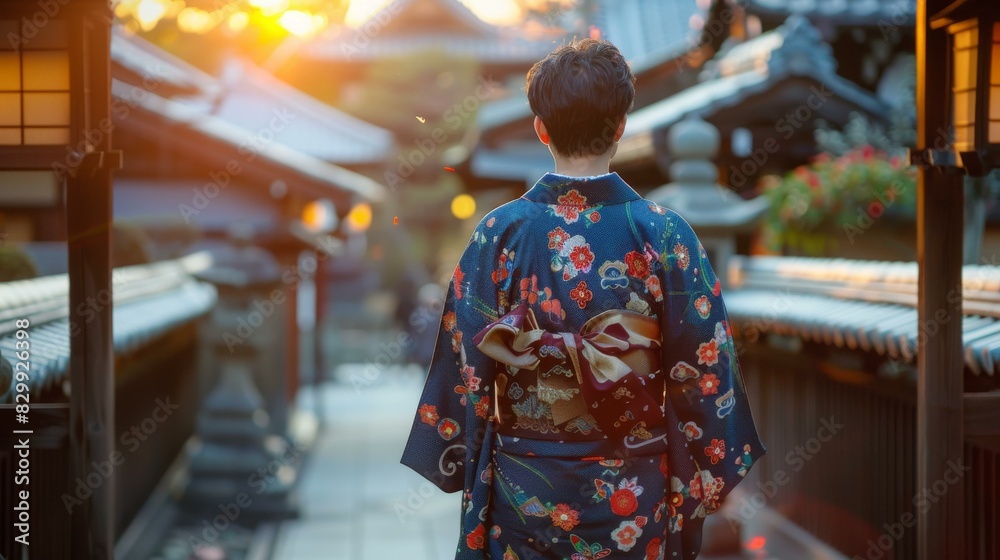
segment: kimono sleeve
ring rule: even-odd
[[[660,255],[664,286],[664,307],[661,314],[662,368],[667,371],[665,413],[673,421],[669,472],[671,490],[684,505],[674,514],[685,515],[684,525],[699,526],[698,520],[718,510],[727,495],[766,451],[759,439],[748,401],[719,281],[699,240],[689,224],[677,214],[668,212]]]
[[[450,280],[440,322],[425,327],[438,329],[431,363],[401,462],[426,478],[445,492],[470,491],[478,474],[479,451],[486,435],[493,404],[491,393],[496,362],[482,353],[472,345],[472,338],[478,331],[497,318],[497,288],[491,276],[495,263],[493,247],[478,233],[482,228],[481,224],[466,249]]]

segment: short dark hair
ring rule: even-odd
[[[534,65],[527,74],[527,94],[532,112],[541,119],[549,134],[551,144],[560,155],[567,156],[602,155],[610,149],[614,141],[614,135],[621,120],[633,104],[635,95],[635,78],[619,49],[607,41],[588,38],[559,48]]]

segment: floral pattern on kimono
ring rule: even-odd
[[[462,491],[461,532],[455,559],[692,559],[699,553],[703,518],[718,510],[726,496],[765,452],[754,428],[719,283],[693,230],[678,214],[640,197],[616,173],[586,179],[547,174],[520,198],[489,213],[477,226],[450,282],[432,360],[402,461],[446,492]]]

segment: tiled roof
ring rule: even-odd
[[[700,30],[691,26],[692,18],[698,16],[704,23],[706,10],[699,8],[696,0],[603,0],[599,4],[593,23],[601,30],[602,37],[615,44],[632,64],[634,71],[641,71],[654,60],[669,59],[697,46]],[[640,61],[642,68],[634,67]]]
[[[195,281],[191,274],[207,267],[212,261],[203,253],[181,259],[115,269],[112,288],[114,301],[113,318],[114,351],[117,356],[130,354],[177,326],[192,321],[208,312],[216,302],[216,290],[212,285]],[[0,357],[14,363],[17,339],[14,318],[29,318],[31,376],[29,381],[31,393],[35,395],[58,386],[67,378],[68,373],[71,320],[68,314],[68,275],[62,274],[0,284],[0,316],[4,325],[0,330]],[[0,379],[0,403],[12,403],[14,392],[9,379]]]
[[[267,129],[277,110],[291,117],[289,122],[274,133],[274,141],[327,162],[342,165],[373,163],[381,164],[393,151],[394,140],[391,132],[342,112],[286,84],[268,72],[245,62],[233,60],[227,65],[220,79],[221,91],[213,101],[210,114],[224,121],[254,133]]]
[[[209,75],[146,41],[117,29],[112,38],[113,77],[119,85],[118,92],[130,92],[163,99],[182,106],[185,111],[207,120],[216,119],[243,131],[241,141],[268,128],[276,110],[293,117],[274,133],[273,143],[295,150],[328,163],[343,165],[380,163],[393,152],[394,141],[391,132],[353,117],[286,84],[268,72],[246,61],[230,60],[220,78]]]
[[[829,45],[823,41],[818,31],[804,17],[792,16],[780,27],[743,44],[739,44],[707,64],[700,83],[631,114],[615,161],[619,162],[648,154],[652,146],[652,135],[655,130],[665,129],[688,115],[694,115],[708,120],[711,115],[724,108],[736,106],[752,96],[761,95],[787,81],[804,79],[821,84],[832,92],[836,101],[847,103],[869,114],[882,116],[887,112],[884,104],[873,94],[836,74],[836,63]]]
[[[866,24],[874,26],[884,23],[899,26],[914,22],[916,11],[916,0],[748,0],[747,11],[752,14],[783,18],[794,13],[816,19],[831,20],[844,25],[862,25]]]
[[[730,261],[729,278],[726,294],[726,305],[731,318],[744,329],[786,335],[821,344],[874,353],[904,363],[915,362],[920,331],[917,318],[917,264],[912,262],[891,262],[779,257],[735,257]],[[1000,266],[982,265],[966,265],[963,269],[963,338],[965,365],[977,375],[997,376],[1000,366]]]
[[[237,149],[246,149],[248,139],[259,134],[260,130],[250,130],[208,114],[203,106],[160,97],[118,80],[112,80],[112,95],[117,99],[128,100],[143,110]],[[256,143],[255,156],[279,166],[290,169],[316,183],[337,191],[348,191],[370,200],[382,200],[386,195],[386,189],[382,185],[363,175],[325,161],[279,142]]]

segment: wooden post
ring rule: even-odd
[[[100,137],[92,151],[85,154],[74,174],[66,179],[66,213],[68,248],[69,302],[71,324],[80,328],[70,334],[70,401],[71,481],[88,480],[95,462],[110,461],[114,449],[114,359],[111,306],[98,306],[95,313],[89,303],[103,300],[112,290],[111,257],[112,194],[111,176],[113,169],[120,167],[120,153],[112,151],[110,131],[101,129],[110,117],[110,7],[96,1],[74,40],[85,53],[83,64],[70,71],[86,75],[87,91],[74,92],[76,106],[84,108],[82,126],[93,138],[99,130]],[[109,560],[113,559],[114,539],[115,477],[107,477],[74,512],[69,530],[75,559]]]
[[[955,475],[950,473],[963,459],[962,393],[963,387],[961,288],[964,191],[962,177],[954,171],[923,165],[918,178],[917,248],[919,268],[918,323],[921,343],[918,353],[917,446],[917,496],[938,496],[941,488],[947,488],[938,499],[915,498],[913,505],[918,519],[918,560],[964,559],[963,503],[964,481],[953,483]],[[947,6],[948,0],[918,0],[916,26],[918,143],[919,149],[951,149],[949,134],[950,60],[947,34],[943,30],[931,31],[929,18]],[[920,507],[923,499],[930,507]]]

